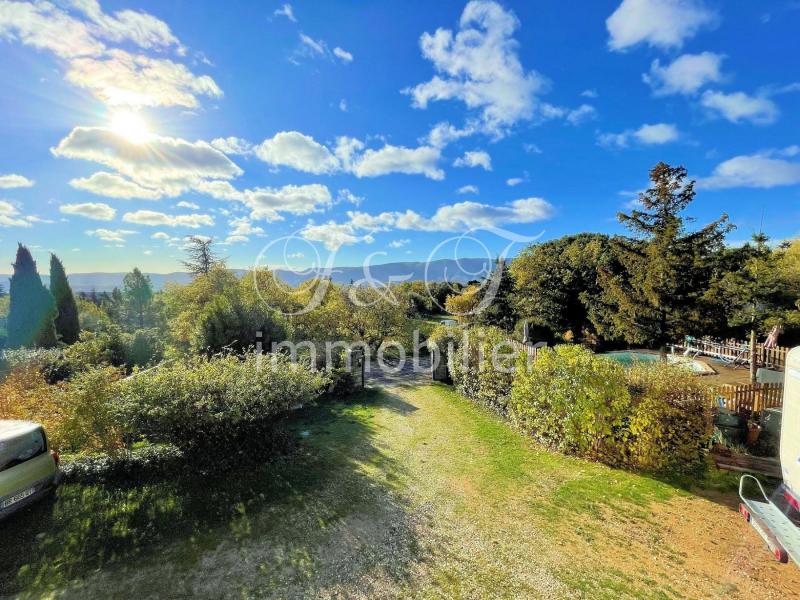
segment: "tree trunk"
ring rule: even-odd
[[[750,383],[756,383],[756,376],[758,364],[758,359],[756,353],[756,336],[757,334],[756,329],[752,328],[750,332],[749,348],[750,356]]]

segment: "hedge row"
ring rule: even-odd
[[[578,345],[563,345],[541,350],[533,362],[523,352],[510,357],[505,335],[495,328],[473,328],[466,333],[435,331],[431,341],[448,355],[448,366],[455,387],[461,394],[506,416],[518,428],[545,446],[561,452],[598,460],[611,465],[664,474],[695,472],[704,468],[706,452],[712,432],[710,409],[704,384],[686,368],[668,363],[641,363],[629,368]]]

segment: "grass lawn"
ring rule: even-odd
[[[40,504],[0,525],[0,594],[91,598],[270,597],[534,597],[665,598],[696,597],[787,598],[800,589],[800,569],[775,563],[754,533],[737,514],[732,477],[713,475],[698,491],[542,451],[491,414],[461,398],[444,386],[429,385],[367,392],[347,403],[322,405],[296,412],[288,422],[301,441],[298,453],[287,460],[218,477],[146,485],[135,488],[64,485],[52,502]]]

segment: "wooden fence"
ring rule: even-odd
[[[783,383],[771,383],[757,384],[725,385],[711,388],[711,396],[715,403],[718,396],[726,399],[726,408],[741,413],[757,414],[768,408],[782,407],[783,401]]]
[[[514,340],[509,340],[514,350],[517,351],[525,352],[531,360],[535,360],[540,347],[535,345],[521,342]]]
[[[697,349],[703,355],[727,359],[732,362],[742,364],[749,364],[751,359],[750,355],[749,342],[740,340],[713,340],[709,338],[702,338],[684,342],[680,347],[693,349]],[[756,358],[758,366],[763,366],[782,371],[785,367],[787,354],[790,348],[777,346],[778,347],[765,348],[763,343],[757,343],[756,348]]]

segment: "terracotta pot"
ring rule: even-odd
[[[756,444],[759,438],[761,430],[761,426],[757,426],[748,428],[746,440],[746,444],[749,446],[752,446]]]

